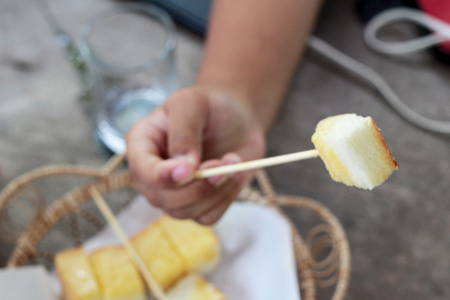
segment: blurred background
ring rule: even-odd
[[[328,116],[344,113],[353,113],[373,117],[400,167],[384,184],[368,192],[333,182],[320,159],[311,160],[268,168],[267,172],[276,191],[281,194],[300,195],[315,199],[331,210],[343,224],[352,251],[352,274],[347,299],[450,299],[450,200],[450,173],[449,136],[431,133],[413,126],[401,117],[366,83],[340,69],[312,51],[307,51],[294,77],[279,115],[268,137],[268,157],[312,148],[311,136],[318,121]],[[0,0],[0,159],[1,169],[0,188],[19,175],[32,169],[51,164],[74,164],[102,166],[109,154],[94,141],[92,125],[79,98],[82,91],[78,73],[59,44],[46,19],[34,0]],[[342,0],[326,2],[314,33],[341,51],[370,67],[383,76],[409,107],[426,116],[443,121],[450,120],[450,66],[436,60],[432,52],[428,51],[397,57],[386,56],[374,53],[365,46],[363,40],[365,1]],[[204,36],[178,23],[178,41],[176,54],[178,74],[181,88],[193,84],[202,58]],[[78,44],[80,27],[88,17],[116,3],[111,0],[88,1],[50,0],[46,3],[63,27]],[[417,36],[423,32],[411,24],[402,24],[388,29],[386,36],[402,40]],[[42,187],[52,200],[73,185],[73,181],[62,179],[56,184],[43,182]],[[5,266],[13,246],[6,241],[0,241],[0,267]],[[290,209],[289,214],[300,229],[310,218]],[[327,299],[326,291],[321,298]]]

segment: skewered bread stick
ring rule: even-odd
[[[196,178],[205,178],[213,176],[227,174],[249,170],[282,164],[302,160],[317,157],[321,154],[316,150],[314,149],[312,150],[302,151],[294,153],[288,154],[245,162],[229,165],[206,169],[198,170],[195,175]]]
[[[236,164],[197,171],[195,177],[202,178],[254,169],[286,163],[320,156],[333,179],[344,184],[365,189],[371,189],[385,181],[394,170],[398,169],[398,165],[389,150],[378,128],[371,117],[362,117],[355,114],[344,114],[327,118],[319,122],[312,137],[313,143],[316,149]]]
[[[162,225],[162,219],[158,219],[135,235],[131,240],[131,243],[149,271],[153,276],[155,280],[163,290],[167,290],[171,286],[184,275],[189,271],[185,262],[174,246],[172,241],[168,237]]]
[[[153,294],[158,300],[167,300],[166,296],[151,274],[148,270],[145,264],[137,253],[123,230],[112,212],[101,195],[96,188],[92,187],[90,190],[91,195],[100,211],[107,221],[120,240],[123,245],[125,250],[134,262],[139,270],[145,281],[150,290]]]

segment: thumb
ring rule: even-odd
[[[177,92],[168,102],[169,121],[168,136],[168,154],[169,158],[183,158],[192,163],[195,169],[200,161],[202,154],[203,134],[206,123],[208,110],[206,98],[204,94],[200,92],[191,90]]]

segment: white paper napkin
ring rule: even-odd
[[[0,269],[0,300],[29,300],[31,299],[36,300],[57,300],[56,293],[52,290],[51,283],[49,279],[49,275],[44,266],[40,265],[34,266],[25,266],[9,269]]]

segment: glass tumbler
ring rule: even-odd
[[[128,130],[138,121],[147,115],[166,100],[169,95],[177,89],[177,79],[175,63],[176,31],[174,23],[166,12],[154,6],[145,4],[124,4],[110,10],[104,11],[92,17],[82,26],[80,51],[87,62],[91,73],[93,94],[95,133],[102,144],[115,153],[122,153],[126,152],[125,136]]]

